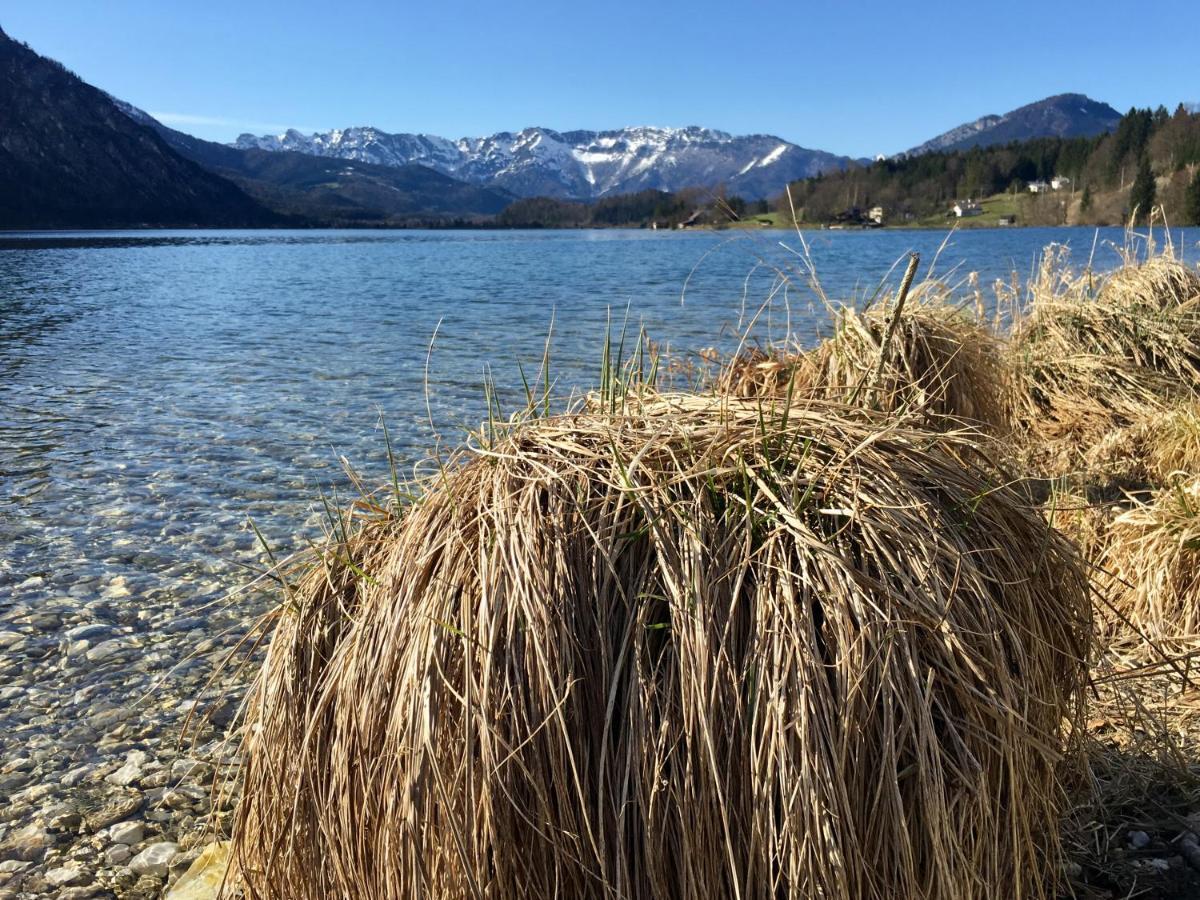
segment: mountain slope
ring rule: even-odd
[[[902,154],[912,156],[935,151],[966,149],[975,146],[990,146],[1041,137],[1091,137],[1115,129],[1121,117],[1119,112],[1107,104],[1092,100],[1081,94],[1060,94],[1019,108],[1002,115],[988,115],[950,130]]]
[[[154,131],[130,120],[99,90],[87,84],[55,62],[42,57],[0,31],[0,228],[67,228],[188,225],[233,226],[272,224],[280,220],[232,183],[179,156]]]
[[[273,210],[326,223],[349,224],[379,224],[492,217],[515,199],[514,194],[462,182],[424,165],[411,164],[390,166],[312,156],[289,151],[279,152],[238,148],[199,139],[167,127],[132,105],[116,99],[117,106],[132,119],[154,129],[177,153],[236,183]]]
[[[808,150],[768,134],[737,137],[718,131],[696,127],[678,129],[643,127],[603,131],[557,131],[539,127],[453,142],[437,136],[385,132],[369,126],[307,135],[292,129],[279,136],[242,135],[233,146],[274,152],[285,151],[392,166],[418,163],[474,184],[495,186],[522,197],[541,196],[587,200],[651,188],[669,191],[723,184],[729,192],[753,199],[775,193],[788,181],[846,167],[853,160],[820,151]]]

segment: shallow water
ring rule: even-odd
[[[259,595],[216,607],[212,604],[262,560],[248,516],[280,552],[317,531],[319,491],[345,491],[338,457],[345,456],[372,481],[383,480],[387,455],[378,420],[385,416],[402,466],[411,467],[431,442],[430,417],[448,442],[481,417],[486,368],[515,401],[519,361],[534,372],[553,318],[553,369],[560,393],[595,383],[607,321],[644,325],[653,338],[676,349],[729,348],[785,270],[796,283],[758,318],[752,335],[765,341],[791,332],[812,341],[827,322],[823,306],[804,288],[795,233],[511,232],[296,232],[0,233],[0,712],[0,763],[33,753],[36,761],[0,778],[0,793],[22,792],[0,823],[0,832],[71,793],[74,776],[95,780],[142,735],[178,720],[218,657],[268,601]],[[973,271],[987,294],[992,281],[1027,275],[1046,243],[1070,243],[1075,261],[1115,265],[1118,230],[1022,229],[960,232],[941,253],[936,269],[964,282]],[[941,233],[887,231],[806,233],[823,288],[834,298],[868,294],[907,250],[919,250],[927,269],[944,237]],[[147,689],[205,640],[204,653],[179,667],[148,700]]]

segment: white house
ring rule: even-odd
[[[877,224],[883,224],[884,210],[882,206],[874,206],[868,211],[867,216],[868,220]]]
[[[1034,193],[1047,193],[1050,189],[1050,185],[1044,181],[1036,180],[1029,183],[1028,188],[1029,192]]]
[[[1051,190],[1057,191],[1070,188],[1071,182],[1071,178],[1059,175],[1053,178],[1050,183]]]
[[[956,217],[962,218],[976,216],[982,214],[983,210],[977,202],[972,199],[956,202],[952,209]]]

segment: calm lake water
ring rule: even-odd
[[[82,713],[141,708],[150,680],[177,665],[203,639],[226,647],[266,599],[212,605],[261,561],[248,516],[277,548],[293,546],[298,534],[315,534],[319,491],[345,490],[338,459],[343,455],[375,482],[387,471],[381,414],[405,466],[419,459],[430,440],[428,412],[449,440],[482,416],[484,371],[509,388],[519,387],[518,360],[534,371],[552,318],[554,371],[561,392],[595,382],[606,322],[626,320],[676,350],[734,346],[738,332],[769,295],[781,270],[795,279],[757,322],[754,337],[814,339],[827,322],[824,309],[804,287],[795,233],[511,232],[151,232],[0,235],[0,652],[0,680],[13,688],[0,693],[0,760],[41,740],[69,749],[42,780],[86,763],[110,733]],[[1045,244],[1068,243],[1077,262],[1117,263],[1118,229],[964,231],[952,238],[936,265],[959,281],[975,271],[983,287],[1029,273]],[[827,292],[837,298],[869,293],[908,250],[918,250],[927,269],[944,237],[940,232],[807,232],[813,260]],[[208,668],[184,665],[160,691],[182,703]],[[1194,259],[1196,235],[1184,236],[1185,254]]]

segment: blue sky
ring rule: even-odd
[[[1112,2],[1040,3],[809,3],[624,2],[426,2],[207,0],[201,3],[152,0],[3,0],[0,27],[97,85],[198,136],[217,140],[296,127],[306,131],[369,124],[391,131],[427,132],[453,138],[542,125],[557,129],[699,124],[738,133],[768,132],[806,146],[855,155],[900,151],[959,123],[1061,92],[1080,91],[1119,108],[1200,101],[1200,73],[1193,45],[1200,26],[1200,1],[1166,0],[1149,7]]]

